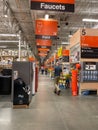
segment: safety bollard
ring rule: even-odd
[[[77,73],[78,75],[77,70],[72,70],[72,88],[71,86],[72,90],[72,94],[73,96],[77,96],[78,94],[77,79]]]

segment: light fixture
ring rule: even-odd
[[[3,49],[8,47],[6,46],[0,46],[0,50],[2,47]]]
[[[9,16],[6,14],[3,16],[6,18]]]
[[[69,42],[63,42],[60,44],[65,45],[69,45]]]
[[[2,42],[5,43],[11,43],[9,42],[16,43],[20,41],[16,41],[6,40],[0,40],[1,44]]]
[[[45,20],[48,20],[49,19],[49,15],[47,14],[45,14]]]
[[[69,38],[73,37],[71,36],[73,35],[68,35]]]
[[[8,13],[9,7],[8,7],[6,2],[4,0],[3,9],[3,13],[4,17],[8,17]]]
[[[16,34],[0,34],[0,36],[10,36],[15,37],[16,35],[16,37],[20,35]]]
[[[89,19],[85,18],[83,19],[82,20],[82,21],[87,22],[98,22],[98,19]]]

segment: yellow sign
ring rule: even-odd
[[[59,58],[60,57],[62,56],[62,45],[58,50],[57,54]]]

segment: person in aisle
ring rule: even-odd
[[[69,75],[70,74],[69,69],[69,68],[64,67],[63,70],[63,74],[66,75],[66,81],[66,85],[65,83],[66,88],[69,88],[70,84],[69,77],[67,75]]]
[[[41,73],[43,76],[44,72],[44,66],[41,66]]]
[[[61,91],[58,85],[61,73],[62,73],[62,69],[59,63],[60,62],[57,62],[55,67],[54,68],[54,84],[55,86],[54,93],[57,93],[59,96]]]
[[[45,71],[45,75],[47,75],[48,69],[46,66]]]

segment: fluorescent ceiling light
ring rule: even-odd
[[[7,46],[0,46],[0,48],[7,48]]]
[[[82,19],[82,21],[87,22],[98,22],[98,19],[90,19],[84,18],[86,19]]]
[[[4,40],[0,40],[1,44],[3,42],[4,43],[8,43],[12,42],[13,43],[14,42],[15,43],[20,41],[16,41]]]
[[[60,44],[65,45],[69,45],[69,42],[63,42]]]
[[[26,47],[23,45],[21,45],[21,47]],[[20,46],[18,45],[17,45],[18,47]]]
[[[20,36],[17,34],[0,34],[0,36],[13,36],[11,37]]]
[[[45,16],[45,20],[48,20],[49,19],[49,15],[47,13]]]
[[[73,35],[68,35],[69,38],[73,37],[71,36]]]
[[[3,16],[7,18],[9,16],[6,14]]]

